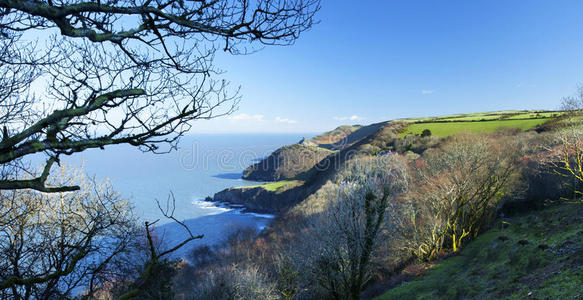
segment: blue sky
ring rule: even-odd
[[[295,45],[287,47],[269,47],[249,56],[230,56],[222,54],[217,57],[217,65],[226,71],[225,77],[235,85],[241,85],[243,98],[238,111],[229,117],[196,122],[192,132],[317,132],[329,130],[341,124],[370,123],[398,118],[512,109],[557,109],[562,97],[574,93],[576,86],[583,81],[583,1],[529,1],[525,0],[439,1],[324,0],[318,18],[321,22],[303,35]]]

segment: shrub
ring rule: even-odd
[[[258,267],[253,265],[232,265],[224,267],[217,268],[210,271],[197,285],[192,293],[195,299],[263,299],[267,300],[272,299],[277,299],[277,295],[275,291],[275,286],[267,280],[265,276],[260,273]]]
[[[432,132],[431,134],[431,130],[427,129],[424,129],[421,134],[421,137],[424,137],[431,136]]]
[[[426,136],[408,135],[403,138],[394,140],[392,145],[395,151],[399,153],[404,153],[410,151],[420,154],[424,152],[425,150],[436,146],[440,142],[440,138],[436,136]]]
[[[371,278],[371,260],[378,247],[381,231],[390,223],[385,220],[386,212],[391,209],[392,202],[397,194],[407,187],[406,168],[402,158],[396,154],[382,157],[361,158],[350,161],[337,178],[337,188],[327,206],[321,213],[312,215],[307,224],[301,241],[293,254],[297,258],[298,270],[305,270],[309,272],[308,277],[305,281],[314,281],[330,296],[337,298],[347,298],[358,299],[365,283]],[[317,288],[314,293],[319,293]]]
[[[508,139],[496,138],[466,134],[452,137],[449,141],[439,148],[426,152],[420,165],[417,181],[419,185],[411,195],[416,203],[417,209],[421,210],[421,218],[425,218],[424,226],[420,230],[426,236],[431,237],[422,248],[422,252],[426,258],[435,257],[443,247],[456,251],[460,249],[466,239],[474,237],[491,221],[495,214],[498,203],[516,187],[519,179],[518,166],[519,153]]]
[[[568,178],[567,185],[572,192],[573,198],[577,198],[583,196],[583,129],[573,126],[558,133],[557,137],[559,145],[550,149],[552,153],[549,162],[556,174]]]

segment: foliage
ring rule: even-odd
[[[573,194],[565,185],[570,179],[557,173],[549,164],[549,162],[553,156],[553,152],[548,150],[558,146],[557,132],[553,131],[545,131],[538,133],[534,130],[513,135],[511,135],[514,147],[511,149],[516,152],[521,156],[520,161],[521,182],[520,186],[524,189],[520,194],[505,198],[500,208],[500,212],[507,216],[543,208],[547,203]]]
[[[439,144],[440,138],[436,136],[424,136],[412,135],[408,135],[399,139],[395,139],[391,144],[393,150],[399,153],[404,153],[408,151],[419,154],[423,153],[426,149],[434,147]]]
[[[432,134],[432,133],[430,129],[424,129],[421,133],[420,137],[421,136],[422,137],[431,136]]]

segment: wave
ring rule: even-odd
[[[212,214],[216,214],[230,212],[240,214],[250,215],[258,218],[273,219],[275,218],[275,215],[269,214],[265,214],[250,212],[246,212],[245,209],[246,207],[242,204],[230,204],[222,202],[216,202],[208,201],[203,198],[198,198],[194,200],[193,199],[192,204],[200,208],[205,210],[209,210]]]
[[[217,202],[213,202],[207,201],[202,198],[197,198],[199,199],[192,200],[192,204],[196,206],[201,209],[208,211],[209,214],[217,214],[229,212],[235,210],[239,209],[227,206]]]

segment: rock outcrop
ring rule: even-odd
[[[261,187],[250,187],[248,188],[242,187],[226,189],[215,194],[212,198],[207,197],[207,201],[219,202],[231,205],[242,205],[245,207],[245,211],[258,213],[279,214],[290,208],[305,197],[305,190],[301,188],[287,190],[283,192],[271,191],[265,189]]]

